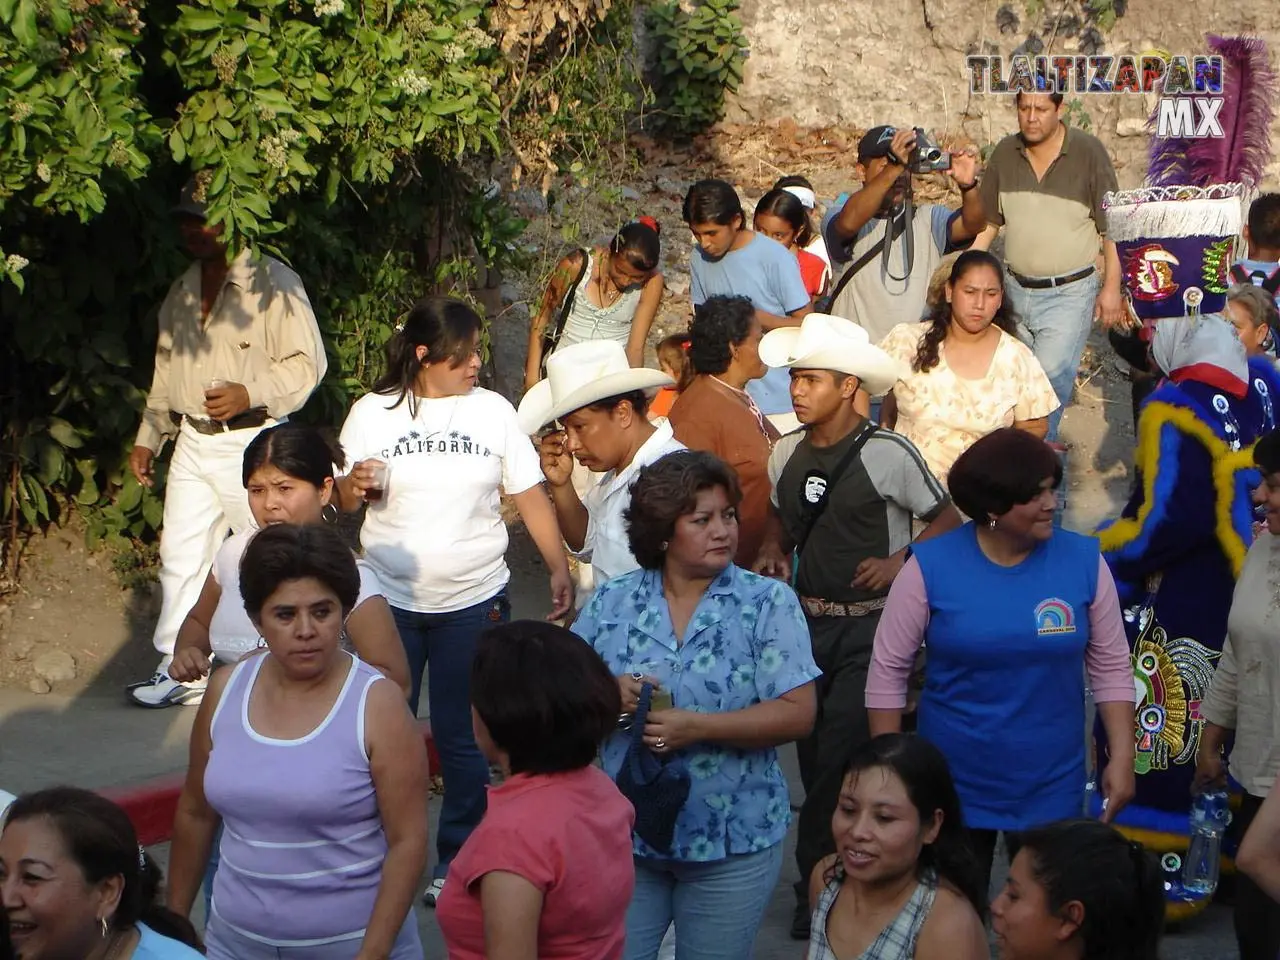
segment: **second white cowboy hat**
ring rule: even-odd
[[[831,370],[857,377],[868,394],[876,396],[886,393],[908,373],[905,365],[871,343],[865,329],[852,321],[828,314],[810,313],[804,317],[799,327],[790,326],[775,329],[765,334],[759,345],[759,357],[770,367]]]
[[[630,367],[622,344],[612,341],[595,340],[571,345],[556,351],[547,361],[547,376],[530,390],[519,403],[518,422],[524,433],[533,434],[547,424],[597,401],[639,390],[647,391],[675,384],[670,377],[658,370]]]

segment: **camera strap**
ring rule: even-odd
[[[882,275],[899,283],[908,283],[913,270],[914,260],[914,210],[909,187],[900,217],[903,222],[900,229],[896,229],[898,217],[893,218],[886,226],[885,239],[881,254],[882,258],[881,269]],[[904,255],[905,274],[901,277],[894,275],[890,268],[891,247],[898,236],[902,236],[905,244]]]
[[[830,312],[834,307],[837,300],[846,287],[860,271],[883,251],[887,251],[891,243],[902,229],[898,218],[890,218],[880,239],[864,251],[841,275],[832,291],[821,301],[825,308],[821,312]]]

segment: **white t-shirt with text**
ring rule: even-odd
[[[375,458],[391,466],[384,498],[367,509],[361,535],[365,561],[374,568],[390,605],[413,612],[446,613],[464,609],[495,596],[511,579],[505,560],[509,534],[500,513],[500,491],[516,496],[542,482],[543,476],[535,447],[518,425],[515,408],[498,393],[475,387],[468,395],[417,400],[416,416],[411,416],[408,399],[396,405],[396,397],[371,393],[354,402],[341,432],[341,443],[350,463]]]

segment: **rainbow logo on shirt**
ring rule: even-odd
[[[1035,609],[1035,618],[1038,634],[1042,636],[1069,633],[1075,632],[1076,627],[1073,609],[1067,602],[1057,598],[1044,599]]]

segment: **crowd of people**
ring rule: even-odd
[[[1164,918],[1197,900],[1177,882],[1193,792],[1222,787],[1239,792],[1236,927],[1242,960],[1280,955],[1280,758],[1275,737],[1280,677],[1272,623],[1280,596],[1280,373],[1276,367],[1280,194],[1256,198],[1226,309],[1131,330],[1125,271],[1103,211],[1116,174],[1100,142],[1065,123],[1059,95],[1018,95],[1018,127],[981,166],[973,150],[950,155],[961,207],[913,203],[915,131],[875,126],[857,144],[861,188],[826,209],[805,177],[783,178],[747,213],[733,184],[705,179],[689,187],[682,215],[694,239],[689,329],[657,343],[657,369],[644,360],[662,291],[660,224],[645,217],[557,263],[532,324],[519,404],[479,386],[481,318],[461,300],[430,296],[411,309],[388,344],[386,373],[351,407],[337,439],[289,420],[326,371],[320,335],[299,278],[277,260],[228,257],[189,192],[175,211],[194,262],[161,307],[155,377],[131,466],[145,484],[164,439],[175,440],[166,486],[157,673],[128,692],[141,707],[198,706],[165,889],[120,809],[88,792],[63,787],[17,798],[0,833],[0,881],[10,955],[29,960],[422,958],[414,901],[433,907],[450,957],[726,960],[748,957],[783,870],[783,848],[797,800],[794,936],[813,960],[986,959],[991,935],[1004,960],[1155,960]],[[1062,419],[1093,322],[1108,326],[1152,382],[1140,400],[1133,497],[1097,536],[1062,529]],[[507,502],[518,515],[547,568],[547,619],[511,621]],[[423,679],[444,790],[432,857],[427,827],[429,768],[417,717]],[[777,750],[795,743],[804,798],[793,798]],[[360,513],[358,555],[334,521]],[[1006,882],[991,890],[1000,843],[1010,859]],[[205,928],[190,923],[203,887]],[[1004,229],[1005,260],[987,249]]]

